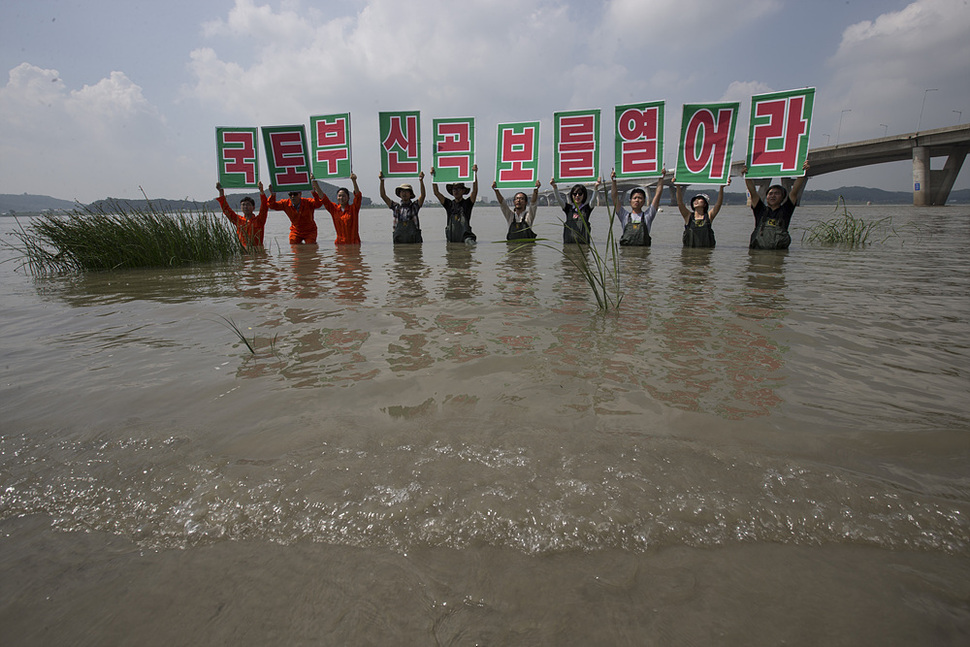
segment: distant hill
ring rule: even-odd
[[[42,195],[25,194],[0,194],[0,214],[4,215],[16,213],[37,213],[52,210],[71,210],[77,205],[73,202]]]

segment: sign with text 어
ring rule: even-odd
[[[705,184],[726,184],[730,174],[730,167],[739,103],[697,104],[684,104],[683,110],[676,177],[677,183],[688,184],[696,183]]]
[[[795,177],[804,175],[803,164],[807,158],[810,129],[814,100],[815,88],[796,90],[758,95],[752,97],[747,156],[746,155],[747,178]]]
[[[663,158],[664,118],[665,101],[623,105],[615,106],[615,170],[617,178],[642,178],[659,177],[664,167]]]
[[[351,144],[351,122],[349,113],[334,114],[310,117],[311,163],[313,174],[317,179],[336,179],[349,178],[352,171]]]
[[[421,170],[420,111],[408,111],[406,112],[379,112],[379,120],[381,151],[381,169],[385,177],[411,177],[418,176]]]
[[[256,188],[259,178],[257,143],[257,128],[253,127],[238,128],[228,127],[216,127],[217,158],[218,164],[218,180],[224,188]]]
[[[433,161],[432,165],[435,170],[434,181],[452,183],[474,181],[472,167],[475,163],[475,117],[464,118],[433,119]]]
[[[538,177],[539,139],[539,121],[530,122],[500,123],[497,127],[497,146],[495,180],[497,188],[504,189],[534,188]]]
[[[305,191],[311,189],[307,141],[305,127],[301,125],[261,127],[270,176],[270,188],[271,192]]]
[[[558,182],[582,182],[595,181],[599,176],[600,162],[599,158],[600,146],[600,110],[589,110],[554,113],[554,179]]]

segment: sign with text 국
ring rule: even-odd
[[[600,110],[591,110],[560,112],[554,113],[554,162],[553,175],[556,182],[594,182],[599,176],[600,162],[599,158],[600,148]]]
[[[495,180],[497,188],[502,189],[534,188],[538,177],[539,139],[539,121],[500,123],[497,127],[497,146]]]
[[[677,167],[675,177],[678,184],[727,184],[730,173],[730,166],[739,106],[739,102],[727,103],[699,104],[684,104],[683,110]]]
[[[386,178],[419,176],[421,166],[420,111],[408,111],[406,112],[379,112],[379,120],[381,151],[381,170]]]
[[[318,179],[338,179],[349,178],[352,171],[351,142],[351,121],[349,112],[337,114],[316,116],[310,116],[311,164],[314,177]]]
[[[302,191],[311,190],[307,141],[305,127],[301,125],[261,127],[270,176],[270,191],[275,192]]]
[[[615,152],[614,169],[618,179],[659,177],[664,167],[663,158],[664,118],[665,101],[615,106]]]
[[[466,118],[433,119],[433,155],[434,181],[451,183],[474,181],[472,168],[475,163],[475,117],[464,117]]]
[[[758,95],[752,97],[746,165],[748,178],[796,177],[804,175],[803,165],[807,158],[810,129],[814,102],[815,88],[796,90]]]
[[[256,142],[257,138],[257,128],[253,127],[236,128],[232,127],[216,127],[217,158],[218,166],[217,172],[218,180],[224,188],[256,188],[259,178],[258,154]]]

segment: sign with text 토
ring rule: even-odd
[[[419,175],[421,168],[420,111],[407,111],[405,112],[379,112],[379,120],[381,151],[381,169],[385,177],[413,177]]]
[[[314,177],[318,179],[332,179],[349,178],[352,170],[351,143],[351,122],[349,113],[334,114],[310,117],[311,161],[311,165]]]
[[[664,167],[663,159],[664,117],[665,101],[615,106],[615,162],[614,167],[617,178],[642,178],[659,177]]]
[[[473,181],[472,167],[475,163],[475,117],[464,118],[433,119],[433,155],[434,181],[451,183]]]
[[[224,188],[256,188],[259,178],[258,158],[257,145],[257,128],[253,127],[236,128],[232,127],[216,127],[216,137],[218,168],[218,180]]]
[[[580,182],[595,181],[599,176],[600,110],[589,110],[554,113],[554,163],[553,174],[556,182]]]
[[[747,156],[746,155],[747,178],[795,177],[804,175],[803,164],[807,158],[810,129],[814,102],[815,88],[804,89],[758,95],[752,97]]]
[[[728,182],[734,137],[739,109],[739,103],[685,104],[683,108],[676,179],[679,184],[724,184]]]
[[[497,188],[502,189],[534,188],[538,177],[539,139],[539,121],[530,122],[500,123],[497,127],[497,146],[495,180]]]
[[[311,189],[307,142],[305,127],[301,125],[261,127],[270,176],[270,188],[271,192],[305,191]]]

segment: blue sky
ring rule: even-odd
[[[379,110],[421,110],[427,140],[432,117],[476,116],[481,181],[492,182],[495,124],[503,121],[542,120],[542,178],[551,176],[551,118],[556,110],[599,108],[608,116],[616,104],[664,99],[667,103],[665,159],[673,166],[681,103],[740,100],[743,117],[735,144],[735,160],[743,157],[749,96],[756,93],[810,86],[817,87],[812,146],[915,131],[919,120],[923,130],[970,121],[970,6],[966,0],[817,0],[811,3],[776,0],[683,0],[677,3],[649,0],[560,1],[546,0],[348,0],[326,1],[201,0],[136,3],[125,0],[5,0],[0,9],[0,138],[0,193],[37,193],[86,202],[107,196],[137,199],[143,188],[150,197],[208,199],[215,194],[214,126],[308,123],[310,114],[352,112],[355,168],[365,194],[376,196],[378,170],[377,117]],[[900,162],[813,178],[809,189],[855,184],[905,191],[911,189],[911,163]],[[970,188],[970,164],[966,164],[954,188]]]

